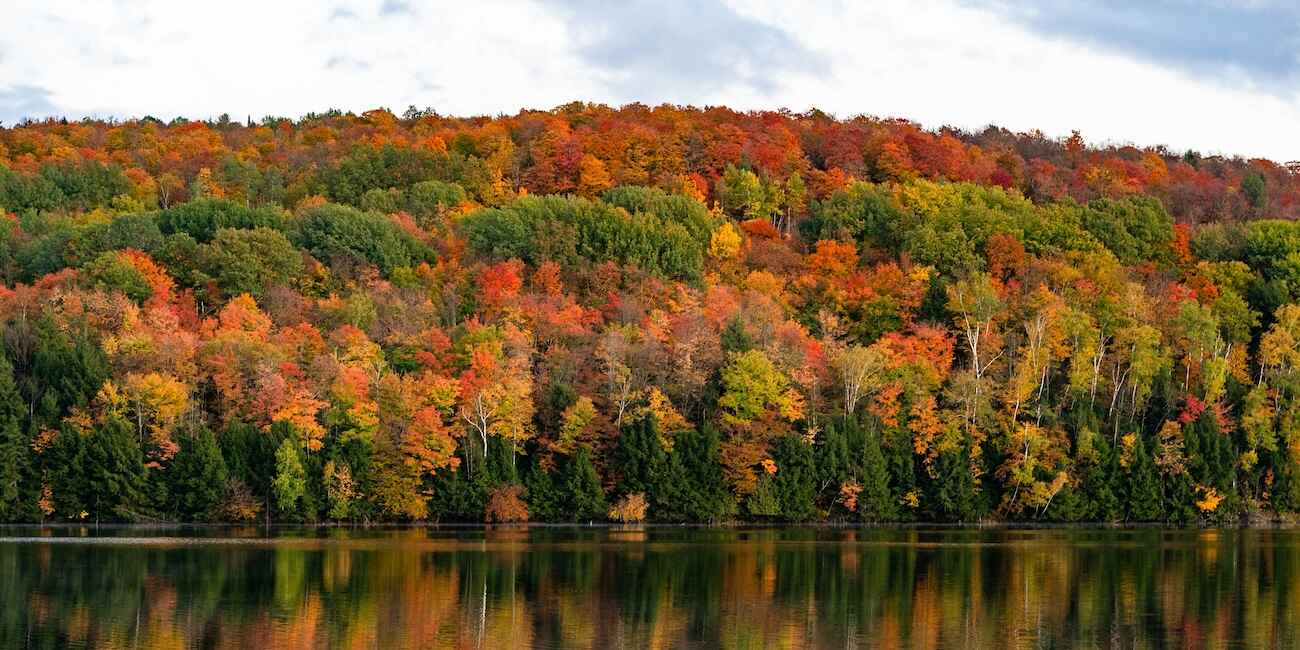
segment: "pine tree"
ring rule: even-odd
[[[591,461],[589,453],[585,447],[579,449],[573,458],[569,461],[565,479],[565,486],[569,502],[568,514],[573,520],[584,521],[604,519],[607,509],[605,497],[597,472]]]
[[[713,426],[706,425],[698,430],[687,429],[676,433],[673,451],[668,454],[666,470],[652,502],[652,513],[656,519],[668,521],[715,522],[720,521],[736,513],[738,507],[723,479],[720,450],[720,435]]]
[[[1128,470],[1128,492],[1127,497],[1128,519],[1132,521],[1155,521],[1161,519],[1162,515],[1160,486],[1154,462],[1140,434],[1135,434],[1135,439],[1131,451]]]
[[[624,428],[620,435],[613,459],[613,468],[619,478],[619,491],[624,494],[641,492],[645,494],[653,501],[660,491],[659,485],[666,469],[666,455],[660,443],[654,418],[645,418]]]
[[[830,422],[823,433],[821,445],[815,446],[818,499],[833,501],[838,495],[840,487],[847,482],[856,478],[860,470],[853,461],[849,441],[850,434],[848,430],[852,425],[846,424],[838,426]]]
[[[931,516],[940,521],[972,522],[978,518],[978,504],[976,500],[975,487],[969,464],[969,442],[960,451],[941,454],[936,462],[936,479],[931,483],[928,501]]]
[[[864,430],[861,458],[862,475],[860,483],[863,489],[858,496],[858,516],[865,521],[881,522],[894,520],[897,516],[897,505],[888,485],[888,473],[885,460],[880,445],[880,435],[877,431]]]
[[[22,426],[23,402],[16,388],[11,365],[5,355],[0,355],[0,521],[10,522],[32,519],[35,513],[35,498],[30,488],[29,445]]]
[[[1121,520],[1124,515],[1124,509],[1114,487],[1121,474],[1118,458],[1118,451],[1112,448],[1103,437],[1098,437],[1096,444],[1098,460],[1088,466],[1083,475],[1083,482],[1087,503],[1087,511],[1086,518],[1101,522],[1113,522]]]
[[[751,516],[762,519],[774,519],[781,515],[781,506],[774,479],[765,475],[759,478],[755,491],[746,498],[745,505],[746,512]]]
[[[786,435],[778,441],[773,455],[777,465],[777,471],[773,481],[780,507],[780,518],[789,521],[807,521],[816,517],[817,513],[814,501],[816,496],[816,470],[811,447],[798,435]]]
[[[565,512],[564,495],[557,485],[551,472],[546,471],[539,462],[533,462],[528,469],[525,480],[526,493],[525,495],[531,519],[535,521],[558,521],[564,518]]]
[[[917,490],[917,482],[914,450],[907,430],[896,427],[888,431],[888,436],[882,436],[882,442],[888,443],[884,447],[889,477],[889,484],[895,486],[896,493],[901,498]],[[914,509],[899,507],[897,520],[910,521],[915,519],[916,514]]]
[[[180,448],[167,471],[173,479],[171,493],[172,498],[171,511],[187,520],[201,520],[209,518],[221,501],[228,475],[225,463],[215,437],[210,429],[202,427],[188,435],[180,437]]]

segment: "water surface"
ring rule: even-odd
[[[0,647],[243,648],[1031,648],[1300,647],[1300,530],[926,529],[759,528],[439,528],[387,529],[71,528],[0,528]]]

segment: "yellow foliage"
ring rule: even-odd
[[[739,232],[731,223],[727,222],[718,227],[711,235],[708,252],[711,257],[720,260],[727,260],[736,257],[740,251],[742,240]]]
[[[648,503],[643,493],[633,493],[623,497],[608,511],[608,517],[612,520],[627,523],[634,523],[644,521],[648,508]]]
[[[1206,513],[1214,512],[1225,497],[1218,493],[1215,488],[1198,485],[1196,490],[1203,497],[1195,502],[1196,506],[1201,512]]]

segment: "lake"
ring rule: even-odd
[[[0,647],[187,648],[885,648],[1027,648],[1300,647],[1300,530],[1027,529],[923,528],[579,528],[575,527],[342,529],[92,528],[0,528]]]

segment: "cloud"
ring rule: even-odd
[[[51,92],[41,86],[27,85],[15,85],[7,88],[0,87],[0,123],[11,125],[20,121],[24,118],[40,118],[60,114],[60,110],[50,99]]]
[[[336,69],[362,71],[370,69],[371,65],[369,62],[346,55],[333,55],[326,60],[325,65],[325,69]]]
[[[718,88],[737,84],[769,94],[776,86],[775,80],[787,72],[821,73],[826,65],[785,30],[740,14],[719,0],[669,0],[665,2],[642,0],[610,4],[594,0],[546,0],[543,4],[562,11],[580,45],[578,51],[585,62],[605,73],[607,82],[617,93],[649,101],[675,101],[712,94]]]
[[[336,20],[347,21],[356,20],[358,17],[356,13],[345,7],[336,7],[331,13],[329,17],[331,21]]]
[[[411,13],[411,7],[409,3],[404,0],[384,0],[380,8],[380,16],[391,16]]]
[[[1199,76],[1211,75],[1221,81],[1246,82],[1267,92],[1293,91],[1300,80],[1300,7],[1293,3],[1268,0],[1156,0],[1137,2],[1130,0],[1090,0],[1084,3],[1067,0],[1034,0],[1010,3],[999,0],[968,0],[967,4],[992,9],[1036,32],[1081,42],[1162,64]]]

